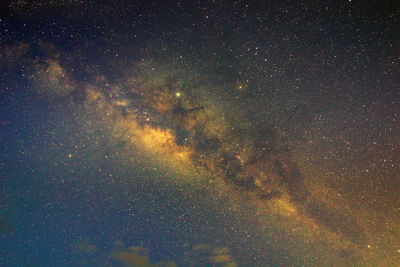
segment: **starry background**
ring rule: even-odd
[[[391,266],[400,266],[400,142],[399,3],[393,1],[107,1],[2,1],[0,8],[0,235],[0,266]]]

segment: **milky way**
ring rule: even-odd
[[[301,266],[396,266],[400,260],[399,181],[399,162],[398,85],[399,76],[393,29],[398,17],[397,5],[381,6],[382,20],[370,14],[373,4],[347,3],[314,6],[232,2],[186,3],[165,4],[156,2],[127,4],[122,2],[113,7],[95,2],[89,4],[46,2],[37,6],[9,0],[6,19],[1,21],[9,32],[1,49],[2,97],[2,139],[5,143],[1,164],[5,174],[4,202],[0,230],[12,244],[12,248],[1,247],[4,253],[16,253],[13,257],[0,256],[5,265],[18,266],[19,251],[34,250],[28,244],[36,244],[31,235],[44,242],[58,231],[66,234],[57,251],[69,250],[71,260],[43,252],[32,261],[69,266],[99,264],[122,266]],[[44,234],[20,232],[24,225],[36,226],[42,217],[49,222]],[[29,219],[20,214],[31,206],[34,211]],[[79,27],[79,21],[86,22],[90,30]],[[314,12],[319,13],[314,21],[307,17]],[[29,22],[37,22],[38,26],[25,26]],[[115,14],[119,14],[121,21],[114,21]],[[60,12],[67,17],[54,18]],[[31,263],[29,256],[22,262]]]

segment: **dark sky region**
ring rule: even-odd
[[[62,0],[26,1],[0,1],[0,266],[215,266],[400,266],[400,92],[399,88],[400,6],[398,1],[227,1],[94,1]]]

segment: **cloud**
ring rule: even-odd
[[[223,255],[214,255],[209,257],[210,262],[213,263],[229,263],[233,260],[232,259],[230,255],[226,255],[222,254]]]
[[[72,244],[73,251],[78,254],[92,254],[99,251],[99,247],[98,247],[90,242],[88,239],[84,238],[81,238],[77,240]]]
[[[109,252],[103,250],[103,254],[107,254],[110,255],[110,259],[115,262],[122,264],[122,266],[131,267],[177,267],[176,263],[172,261],[154,261],[150,258],[149,254],[149,250],[150,249],[138,246],[134,246],[126,247],[122,241],[116,241],[114,244],[115,249]],[[106,257],[102,257],[97,255],[91,260],[96,261],[102,258],[108,258]]]
[[[173,260],[166,260],[154,261],[149,254],[151,249],[139,246],[127,246],[121,241],[114,241],[114,248],[108,251],[103,249],[102,251],[96,246],[90,243],[87,239],[82,238],[73,243],[73,251],[81,256],[77,261],[81,264],[86,264],[95,263],[102,266],[102,265],[109,266],[118,263],[126,267],[172,267],[181,266],[190,267],[201,266],[230,267],[237,267],[238,265],[228,247],[215,246],[211,244],[206,244],[202,243],[191,246],[190,244],[186,243],[181,246],[182,250],[175,256]]]
[[[72,243],[72,251],[78,256],[75,260],[77,265],[82,266],[113,266],[117,263],[126,267],[177,267],[176,263],[172,261],[153,261],[150,257],[148,248],[137,246],[131,246],[127,247],[122,241],[115,241],[114,246],[111,250],[103,249],[93,244],[86,238],[81,238]]]
[[[213,266],[236,267],[238,265],[230,251],[229,247],[217,247],[211,244],[205,244],[201,243],[193,246],[190,250],[185,252],[183,257],[181,261],[182,266],[197,266],[201,265],[206,266],[210,265]]]

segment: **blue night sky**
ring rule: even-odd
[[[0,266],[134,266],[138,267],[209,266],[400,266],[400,141],[399,4],[395,1],[235,1],[67,1],[57,0],[22,1],[6,0],[0,6]]]

